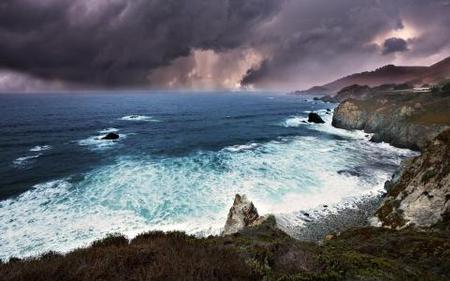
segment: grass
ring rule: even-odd
[[[450,234],[445,231],[429,233],[406,231],[397,232],[385,229],[369,228],[354,229],[342,233],[335,239],[319,244],[294,240],[275,227],[272,218],[261,226],[245,230],[231,236],[219,237],[196,238],[180,232],[150,232],[142,234],[129,241],[125,237],[115,234],[93,243],[91,247],[76,250],[64,255],[51,253],[35,258],[11,261],[5,264],[0,264],[0,280],[113,280],[290,280],[448,280],[450,276]]]

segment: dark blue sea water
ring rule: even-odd
[[[385,144],[372,144],[362,132],[351,132],[333,128],[330,124],[333,105],[299,97],[269,93],[247,93],[215,92],[211,93],[131,92],[65,93],[45,94],[0,94],[0,259],[12,256],[26,256],[50,250],[66,250],[85,245],[109,232],[120,232],[131,236],[150,229],[177,229],[200,235],[219,233],[236,192],[247,193],[262,213],[272,212],[283,218],[284,223],[299,224],[301,220],[298,215],[301,210],[312,210],[324,204],[339,206],[366,195],[379,193],[384,182],[404,157],[411,155],[410,151],[397,149]],[[328,123],[321,125],[305,123],[309,111],[318,112]],[[100,140],[108,132],[118,133],[121,137],[116,141]]]

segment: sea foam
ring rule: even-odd
[[[383,185],[403,158],[413,155],[412,151],[394,148],[385,144],[372,143],[356,134],[343,135],[345,138],[289,137],[265,143],[254,143],[226,148],[219,151],[200,151],[187,156],[156,158],[147,155],[130,157],[120,156],[112,164],[97,168],[87,173],[78,182],[69,178],[40,184],[16,198],[0,201],[0,258],[30,256],[51,250],[64,251],[83,246],[112,232],[119,232],[131,237],[148,230],[180,230],[200,236],[221,233],[229,208],[236,193],[245,193],[255,204],[261,214],[274,213],[286,227],[299,224],[306,216],[297,214],[319,210],[325,203],[332,209],[347,204],[361,197],[377,194],[383,189]],[[353,176],[337,172],[344,169],[348,170],[357,169],[361,176]],[[325,123],[324,127],[310,127],[319,130],[330,130]],[[334,135],[342,131],[332,131]]]
[[[120,120],[127,121],[132,121],[149,122],[160,122],[159,120],[154,118],[155,117],[143,115],[128,115],[120,118]]]
[[[52,146],[48,145],[41,145],[43,146],[38,145],[33,147],[28,151],[33,152],[37,152],[46,151],[52,149]]]
[[[42,154],[40,153],[38,154],[32,155],[20,157],[14,160],[13,163],[16,166],[23,166],[29,163],[33,160],[41,156]]]
[[[110,149],[116,145],[123,139],[127,137],[127,135],[125,134],[117,134],[119,135],[119,139],[112,140],[102,139],[109,133],[118,133],[120,129],[114,128],[106,128],[108,129],[99,130],[100,135],[91,136],[85,139],[83,139],[76,142],[81,146],[85,146],[92,150],[96,151],[94,150],[100,151]]]

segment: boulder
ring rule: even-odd
[[[324,121],[323,120],[317,113],[311,112],[310,114],[309,112],[308,118],[308,122],[312,123],[316,123],[321,124],[326,122]]]
[[[261,221],[262,217],[260,217],[255,207],[251,201],[249,201],[245,195],[236,194],[233,204],[229,211],[226,223],[224,228],[223,235],[229,235],[238,232],[244,228],[250,226],[257,225],[259,221]]]
[[[115,133],[109,132],[111,133],[109,133],[105,136],[101,137],[102,140],[115,140],[119,138],[119,135]]]

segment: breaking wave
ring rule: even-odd
[[[220,233],[224,224],[228,210],[236,193],[246,193],[255,204],[261,214],[273,213],[282,218],[285,225],[298,224],[299,216],[290,216],[302,211],[320,210],[325,203],[331,210],[361,197],[380,193],[383,188],[383,184],[404,157],[411,156],[412,152],[387,145],[370,143],[356,133],[347,139],[322,139],[315,137],[287,137],[265,143],[256,143],[227,147],[219,151],[200,151],[187,156],[159,159],[146,155],[118,158],[113,164],[97,168],[79,177],[61,179],[40,184],[16,198],[0,201],[0,230],[2,234],[0,244],[0,258],[29,256],[52,250],[65,251],[85,245],[112,232],[119,232],[132,237],[142,232],[154,229],[165,230],[181,230],[201,236]],[[340,173],[341,170],[358,171],[358,173]],[[97,140],[90,138],[94,147],[98,144]]]
[[[133,121],[150,122],[159,122],[159,120],[154,118],[155,117],[143,115],[127,115],[129,116],[124,116],[120,118],[120,120],[127,121]]]
[[[98,151],[110,149],[111,148],[118,144],[122,139],[126,138],[127,134],[117,134],[119,135],[119,139],[111,140],[102,139],[109,133],[118,133],[120,129],[112,128],[108,128],[99,131],[97,132],[101,134],[100,135],[92,136],[88,137],[88,138],[77,141],[77,143],[81,146],[86,146],[90,149],[95,151],[96,150]]]
[[[28,164],[35,159],[36,159],[42,155],[41,153],[33,155],[32,155],[20,157],[14,160],[13,163],[16,166],[20,167],[25,165]]]
[[[38,145],[33,147],[28,151],[33,152],[37,152],[46,151],[52,149],[52,146],[48,145],[41,145],[43,146]]]

